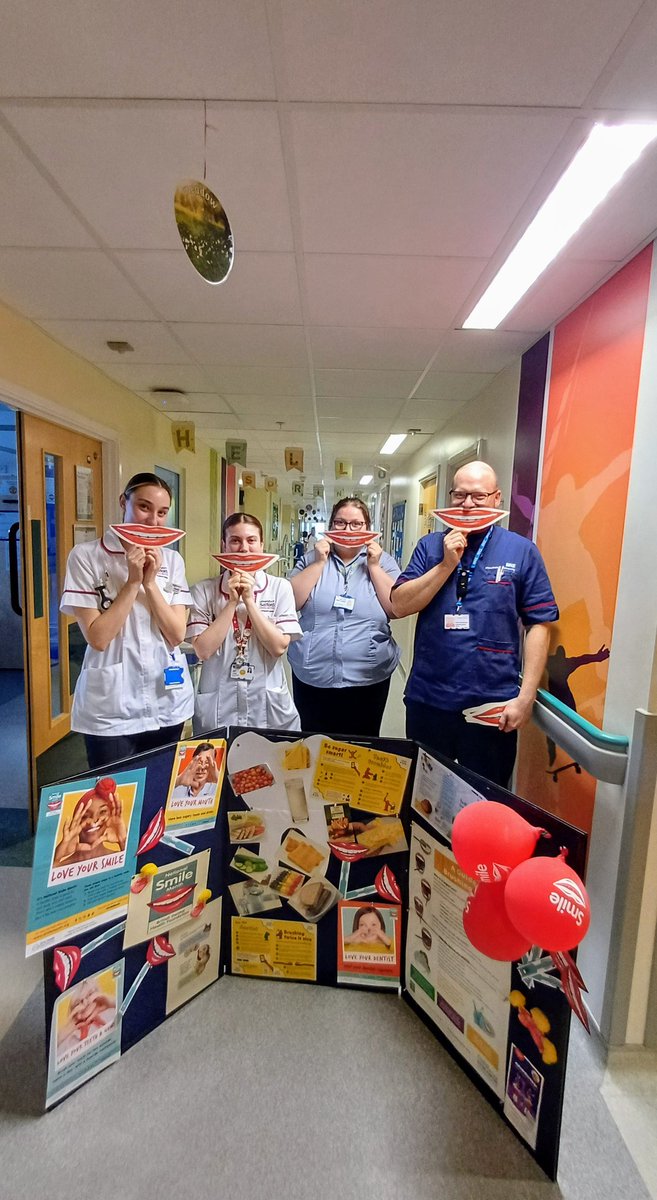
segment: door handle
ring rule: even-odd
[[[20,522],[14,522],[8,532],[9,570],[10,594],[10,601],[12,609],[16,615],[22,616],[22,608],[20,602],[19,567],[19,560],[18,541],[20,534]]]

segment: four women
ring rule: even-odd
[[[390,591],[400,569],[374,539],[365,548],[346,548],[323,537],[295,565],[290,581],[260,571],[227,570],[188,589],[182,557],[173,549],[129,544],[110,529],[98,541],[75,546],[69,557],[61,609],[76,618],[88,645],[73,701],[72,728],[84,734],[90,769],[181,739],[184,722],[193,713],[194,737],[226,725],[324,732],[330,734],[378,736],[391,677],[401,656],[390,630]],[[124,522],[164,527],[172,498],[167,484],[155,474],[141,473],[132,477],[119,499]],[[256,516],[236,512],[225,521],[222,533],[223,552],[263,554],[263,529]],[[370,529],[369,510],[358,498],[347,498],[334,506],[328,528],[358,532]],[[196,701],[180,644],[186,635],[202,664]],[[292,667],[295,704],[290,696],[283,667],[286,650]]]

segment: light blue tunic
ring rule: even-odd
[[[320,577],[298,616],[304,639],[289,645],[288,658],[293,674],[302,682],[316,688],[364,686],[380,682],[392,674],[397,666],[401,652],[393,638],[387,616],[380,604],[367,568],[367,551],[364,547],[348,565],[331,552]],[[383,553],[379,563],[391,579],[391,586],[400,574],[399,566],[389,554]],[[292,579],[315,560],[315,550],[302,557],[288,577]],[[333,606],[336,595],[347,595],[353,597],[354,605],[351,611]]]

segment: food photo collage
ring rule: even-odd
[[[333,983],[337,982],[396,988],[400,984],[402,904],[405,899],[408,870],[408,839],[405,800],[413,759],[406,755],[314,735],[295,741],[280,741],[250,730],[233,739],[227,754],[227,776],[233,796],[226,815],[228,838],[227,936],[230,946],[230,970],[236,974]]]

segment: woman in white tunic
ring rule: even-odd
[[[299,729],[299,717],[288,690],[282,659],[290,641],[301,637],[291,585],[287,580],[258,571],[253,575],[243,571],[225,572],[218,577],[205,580],[192,587],[192,605],[186,634],[202,664],[194,712],[193,726],[195,737],[227,725],[277,729]],[[263,553],[263,529],[257,518],[246,513],[235,513],[224,522],[222,537],[223,551]]]
[[[74,546],[68,559],[61,611],[75,617],[87,643],[82,670],[74,692],[71,728],[84,734],[90,769],[95,770],[108,763],[179,740],[184,723],[193,711],[193,691],[186,660],[179,647],[185,633],[186,611],[190,598],[182,557],[173,549],[129,545],[110,529],[99,540]],[[145,472],[132,476],[120,498],[123,521],[159,527],[165,525],[171,501],[170,487],[155,474]]]

